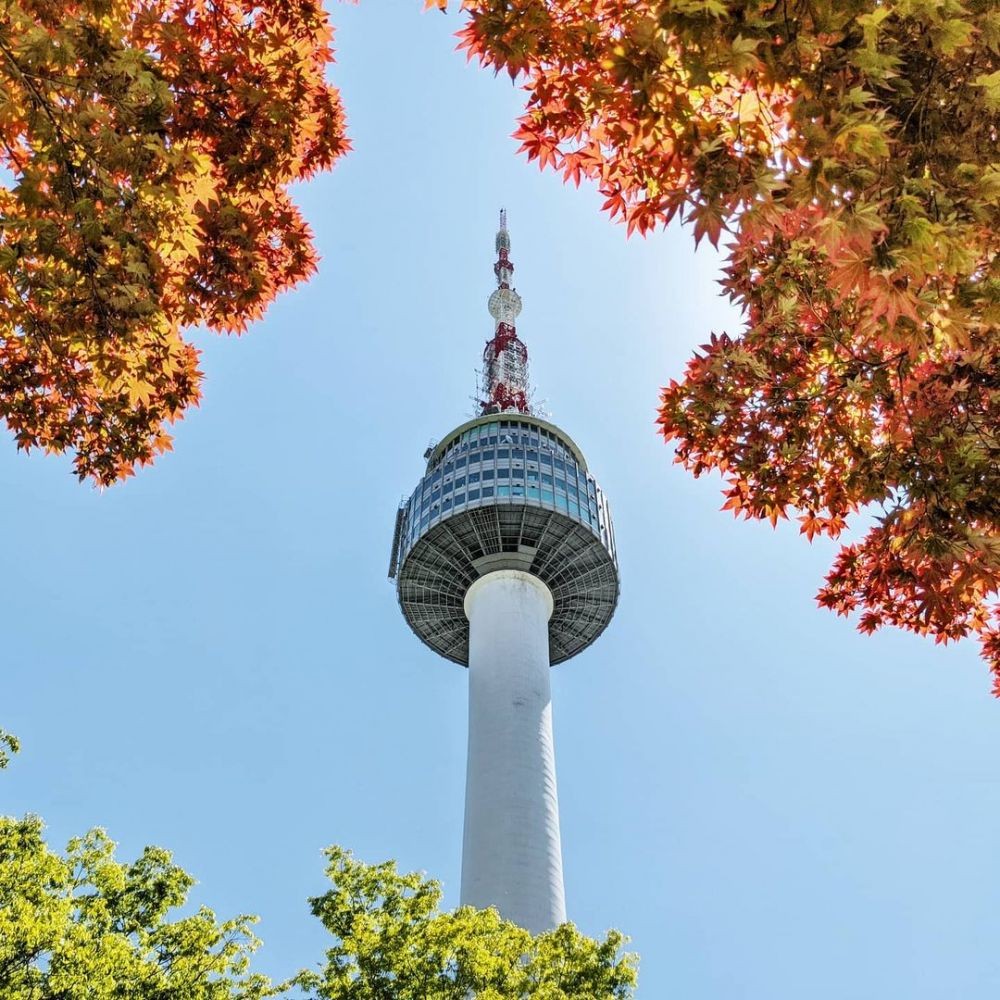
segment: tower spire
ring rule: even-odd
[[[486,397],[480,401],[482,414],[510,411],[530,413],[527,348],[517,336],[515,322],[522,308],[521,298],[511,286],[514,268],[509,256],[510,244],[506,210],[500,211],[500,224],[495,243],[497,258],[494,268],[497,284],[488,301],[489,311],[494,320],[494,336],[486,342],[483,355],[483,389]]]

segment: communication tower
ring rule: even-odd
[[[607,626],[617,606],[620,585],[611,515],[607,501],[579,448],[563,430],[532,413],[527,349],[514,328],[523,304],[514,287],[506,213],[501,211],[494,269],[497,285],[487,304],[495,326],[484,350],[479,415],[455,428],[425,453],[426,473],[397,512],[389,569],[404,617],[417,636],[440,655],[469,668],[469,729],[461,903],[483,909],[494,905],[504,917],[536,934],[566,921],[552,723],[549,669],[587,648]]]

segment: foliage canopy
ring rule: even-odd
[[[347,148],[339,96],[324,80],[332,33],[320,0],[5,0],[0,6],[0,167],[10,182],[0,188],[0,413],[21,447],[74,452],[76,474],[108,485],[170,446],[166,425],[199,399],[198,351],[181,336],[184,326],[201,323],[215,330],[240,331],[281,291],[306,278],[316,267],[308,227],[287,194],[288,183],[329,167]]]
[[[664,388],[659,420],[665,438],[677,440],[677,460],[695,475],[719,469],[727,483],[725,507],[747,517],[777,520],[796,513],[804,534],[838,537],[851,514],[874,507],[881,517],[861,541],[843,546],[817,600],[840,613],[859,612],[863,632],[892,624],[945,641],[976,633],[1000,688],[1000,332],[1000,161],[1000,7],[986,0],[461,0],[469,19],[460,40],[470,55],[523,81],[528,97],[517,133],[528,156],[577,183],[584,177],[599,184],[608,212],[641,234],[676,217],[690,221],[695,239],[729,237],[723,286],[747,317],[742,332],[714,334],[689,364],[684,378]]]
[[[367,866],[339,847],[327,849],[330,890],[311,900],[312,910],[335,939],[321,974],[303,974],[298,981],[322,1000],[462,1000],[473,996],[481,1000],[628,1000],[636,981],[635,956],[621,952],[625,939],[615,930],[599,941],[581,935],[571,923],[536,936],[501,918],[494,909],[479,911],[465,906],[451,913],[439,912],[440,886],[416,873],[400,874],[393,863]]]
[[[528,156],[572,179],[597,182],[609,213],[640,234],[680,217],[691,224],[696,241],[728,238],[724,288],[747,316],[744,330],[713,335],[662,393],[659,427],[693,475],[716,469],[726,478],[726,508],[751,519],[797,517],[803,534],[838,537],[856,513],[874,508],[881,516],[865,537],[843,546],[817,600],[841,614],[858,611],[863,632],[892,624],[945,641],[975,633],[1000,687],[1000,257],[1000,9],[989,0],[453,0],[469,17],[459,37],[468,54],[523,81],[528,103],[516,131]],[[117,481],[170,445],[166,426],[199,398],[197,352],[180,334],[190,323],[237,331],[316,266],[307,226],[287,196],[288,183],[330,166],[348,147],[338,95],[324,80],[332,32],[317,0],[7,0],[0,9],[0,164],[13,182],[0,189],[0,413],[21,446],[74,451],[76,472],[103,484]]]
[[[629,1000],[636,978],[634,956],[621,954],[622,936],[612,931],[600,942],[583,936],[569,924],[537,937],[501,919],[494,910],[440,913],[440,887],[416,874],[399,875],[392,863],[366,866],[338,847],[327,850],[332,889],[311,901],[313,912],[335,938],[320,972],[302,972],[281,986],[250,970],[250,958],[259,943],[250,929],[256,918],[241,916],[221,923],[207,907],[179,916],[194,880],[163,849],[148,847],[133,864],[116,861],[113,843],[99,829],[71,842],[64,856],[45,845],[39,819],[0,817],[0,995],[6,1000],[117,1000],[260,1000],[272,996],[306,995],[321,1000],[486,1000]]]
[[[250,929],[254,918],[242,917],[220,923],[208,908],[170,921],[170,911],[183,905],[193,881],[161,848],[147,848],[132,865],[115,861],[114,846],[100,830],[71,842],[64,857],[52,852],[44,842],[39,819],[0,817],[0,995],[6,1000],[35,1000],[58,997],[62,1000],[109,1000],[122,996],[143,1000],[253,1000],[271,995],[268,979],[248,971],[248,960],[257,943]]]

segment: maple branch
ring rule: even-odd
[[[14,54],[4,42],[0,41],[0,52],[6,59],[8,65],[20,79],[28,91],[32,102],[45,114],[59,139],[58,143],[53,149],[62,151],[61,160],[74,200],[79,200],[76,168],[66,148],[67,136],[61,124],[57,119],[49,103],[22,69]],[[84,253],[81,265],[91,290],[91,302],[96,312],[99,323],[97,332],[106,336],[111,334],[111,324],[109,312],[101,297],[97,286],[95,265],[89,253]],[[76,144],[96,163],[96,156],[77,139]]]

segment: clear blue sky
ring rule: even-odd
[[[554,671],[556,738],[569,913],[586,933],[621,926],[642,956],[641,1000],[992,1000],[1000,994],[999,709],[973,644],[944,648],[895,632],[864,638],[812,600],[835,549],[799,538],[795,526],[748,525],[720,512],[718,480],[690,480],[654,433],[657,391],[712,329],[737,329],[739,320],[716,296],[717,260],[678,229],[641,242],[605,220],[594,191],[574,189],[518,159],[509,135],[520,97],[509,81],[478,70],[453,51],[457,17],[420,13],[418,0],[368,0],[359,6],[334,4],[339,60],[333,75],[345,94],[356,151],[332,172],[298,191],[324,257],[319,275],[239,341],[204,336],[205,402],[178,427],[176,450],[130,483],[103,493],[75,484],[66,459],[0,452],[5,528],[1,725],[21,735],[26,750],[0,782],[2,811],[41,813],[54,843],[102,824],[130,858],[147,843],[163,844],[200,880],[195,897],[222,914],[261,913],[262,968],[278,977],[321,960],[325,936],[304,900],[323,889],[321,847],[337,841],[371,862],[389,857],[443,879],[448,906],[457,904],[464,783],[466,673],[420,646],[405,626],[385,576],[396,503],[419,478],[423,448],[470,414],[476,362],[491,326],[486,308],[498,207],[508,207],[526,340],[539,397],[585,451],[615,508],[624,596],[613,624],[595,647]]]

